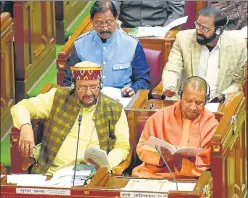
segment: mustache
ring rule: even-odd
[[[109,31],[102,31],[101,30],[100,35],[105,34],[111,34],[111,32]]]

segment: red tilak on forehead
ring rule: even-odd
[[[84,70],[82,71],[72,71],[73,75],[73,78],[77,80],[95,80],[100,79],[101,71],[99,70]]]

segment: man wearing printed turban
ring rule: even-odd
[[[72,69],[73,85],[75,86],[54,88],[48,92],[29,99],[22,100],[11,109],[11,113],[13,118],[14,126],[20,129],[19,149],[23,156],[27,157],[34,155],[36,158],[36,164],[31,168],[31,173],[52,175],[56,171],[71,161],[75,161],[77,141],[79,137],[78,150],[78,154],[80,161],[84,161],[84,152],[88,147],[98,148],[106,151],[108,160],[111,168],[116,166],[126,159],[129,152],[129,130],[126,115],[121,105],[112,99],[100,92],[101,86],[101,66],[91,62],[85,61],[76,64]],[[47,135],[43,138],[40,149],[34,149],[34,136],[31,123],[31,119],[47,119],[48,127]],[[79,117],[82,117],[81,126],[79,129]],[[80,129],[78,136],[78,131]]]

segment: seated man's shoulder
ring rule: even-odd
[[[194,29],[188,29],[186,30],[182,30],[177,33],[177,37],[182,38],[180,37],[185,38],[194,37],[196,34],[196,30]]]
[[[230,31],[224,31],[223,34],[223,38],[228,42],[230,46],[235,45],[237,45],[241,47],[244,46],[242,47],[246,47],[246,42],[247,42],[245,38],[239,35],[241,34],[239,30],[232,30]]]
[[[58,87],[56,90],[56,94],[59,95],[67,95],[71,93],[72,91],[71,87]]]
[[[138,38],[135,37],[123,31],[119,30],[121,37],[122,35],[122,39],[124,39],[126,41],[135,42],[135,43],[139,42]]]
[[[92,36],[93,36],[93,31],[91,31],[81,34],[77,39],[76,37],[75,43],[77,43],[85,40]]]
[[[180,43],[182,43],[184,45],[188,45],[192,44],[192,41],[196,41],[196,30],[194,29],[191,29],[187,30],[183,30],[178,32],[176,36],[176,40]]]

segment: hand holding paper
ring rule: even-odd
[[[89,148],[85,150],[84,158],[86,163],[93,163],[99,166],[100,167],[106,167],[110,172],[111,168],[109,164],[107,157],[107,155],[106,151],[100,149],[94,148]]]
[[[202,153],[202,152],[206,150],[203,148],[186,147],[182,147],[178,148],[175,146],[167,142],[153,136],[152,136],[147,140],[146,145],[156,148],[154,147],[158,146],[163,147],[167,149],[170,153],[170,154],[174,156],[176,154],[186,157],[193,157],[197,156]]]

